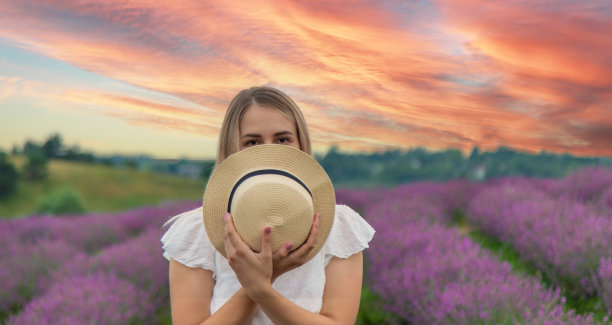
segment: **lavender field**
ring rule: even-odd
[[[337,201],[357,209],[378,232],[366,253],[366,286],[379,297],[377,301],[394,322],[413,324],[607,324],[612,313],[612,169],[591,168],[578,171],[562,180],[541,180],[522,178],[504,178],[481,183],[458,181],[443,183],[416,183],[391,189],[337,190]],[[171,216],[197,206],[199,202],[179,202],[127,211],[123,213],[57,217],[35,216],[17,220],[0,220],[0,324],[153,324],[161,322],[159,313],[168,310],[169,301],[166,260],[161,256],[161,225]],[[526,272],[516,269],[517,260],[508,261],[473,238],[474,233],[511,248],[519,262],[536,271]],[[368,324],[367,319],[359,318],[359,323]]]
[[[17,324],[153,324],[159,322],[157,313],[169,304],[168,263],[161,255],[161,226],[169,217],[197,206],[195,202],[177,202],[154,207],[147,207],[118,214],[100,214],[64,217],[34,216],[18,220],[0,220],[0,281],[3,287],[0,293],[0,323]]]
[[[542,180],[522,178],[503,178],[481,183],[458,181],[443,183],[416,183],[391,189],[357,190],[339,190],[337,200],[358,209],[377,231],[366,256],[367,266],[366,284],[381,298],[384,309],[410,324],[586,324],[609,323],[612,313],[612,169],[592,168],[579,171],[562,180]],[[472,233],[507,246],[519,257],[509,262],[472,240]],[[534,274],[514,270],[517,263],[535,270]]]

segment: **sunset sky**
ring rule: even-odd
[[[30,139],[41,142],[57,131],[67,144],[98,153],[148,154],[162,158],[213,158],[220,124],[228,103],[239,90],[260,84],[279,88],[295,99],[307,118],[316,152],[324,152],[334,143],[342,149],[364,151],[421,147],[436,150],[455,147],[467,153],[475,146],[491,151],[501,145],[528,152],[545,151],[590,156],[612,156],[612,4],[611,0],[537,1],[444,0],[420,1],[144,1],[0,0],[0,148],[7,150]]]

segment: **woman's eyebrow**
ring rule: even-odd
[[[254,134],[250,133],[248,134],[246,134],[241,137],[241,138],[252,137],[260,137],[262,136],[258,134]]]
[[[287,130],[285,131],[281,131],[274,134],[275,137],[282,135],[294,135],[293,132]],[[261,135],[260,134],[256,134],[250,133],[242,136],[241,138],[253,137],[254,138],[261,137]]]
[[[276,136],[285,135],[293,135],[293,132],[287,130],[285,131],[281,131],[274,134],[275,138]]]

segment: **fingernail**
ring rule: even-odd
[[[293,244],[291,243],[286,243],[285,246],[287,250],[291,250],[293,248]]]
[[[271,227],[266,227],[265,229],[265,233],[268,234],[271,232]]]
[[[226,212],[223,216],[223,220],[226,221],[227,221],[229,217],[229,213]]]

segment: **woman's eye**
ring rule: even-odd
[[[249,146],[256,145],[257,143],[257,141],[255,140],[249,140],[245,142],[245,146]]]
[[[286,143],[290,142],[290,139],[286,137],[282,137],[284,138],[281,138],[277,141],[280,143]]]

